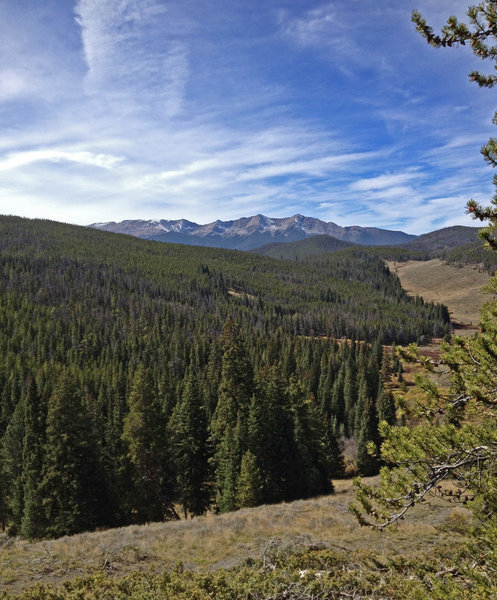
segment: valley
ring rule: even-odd
[[[6,531],[0,535],[0,577],[4,591],[15,593],[35,583],[65,585],[81,593],[118,586],[149,591],[159,585],[184,586],[184,597],[196,597],[190,586],[240,578],[260,579],[261,590],[276,585],[266,564],[279,565],[274,574],[291,585],[303,565],[340,564],[334,584],[336,590],[357,586],[358,579],[371,578],[372,591],[393,585],[426,590],[426,577],[436,587],[440,568],[454,568],[471,514],[433,494],[426,506],[411,511],[402,527],[382,533],[358,526],[348,509],[355,496],[351,476],[359,473],[365,482],[376,483],[380,463],[370,447],[378,449],[382,441],[379,423],[398,424],[394,394],[400,385],[412,389],[412,375],[391,351],[391,344],[441,338],[449,332],[449,311],[440,301],[447,301],[454,319],[470,315],[476,269],[448,267],[439,259],[403,263],[404,249],[341,246],[327,237],[296,242],[300,257],[287,260],[232,250],[171,244],[51,222],[4,217],[0,218],[0,440],[0,519]],[[456,287],[449,285],[453,272],[465,275]],[[186,582],[175,578],[183,568],[192,570]],[[385,268],[384,253],[399,257]],[[416,296],[427,295],[423,286],[434,287],[429,301]],[[456,297],[462,286],[467,290],[464,302]],[[40,587],[39,597],[52,592]]]

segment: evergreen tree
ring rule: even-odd
[[[159,521],[175,514],[172,504],[173,490],[171,483],[170,466],[167,462],[166,424],[156,395],[150,371],[141,363],[136,370],[128,401],[128,412],[124,420],[122,439],[126,446],[128,458],[132,467],[132,504],[131,509],[138,522]]]
[[[170,424],[176,479],[176,499],[181,504],[186,519],[189,514],[193,516],[205,513],[210,503],[209,468],[208,460],[207,429],[206,411],[198,381],[194,372],[190,370],[181,401],[176,405]]]
[[[434,492],[454,501],[465,502],[469,500],[474,512],[473,539],[474,548],[469,554],[478,558],[465,568],[464,562],[459,567],[465,578],[474,584],[473,595],[480,597],[493,597],[495,593],[497,561],[497,416],[496,405],[497,373],[497,301],[495,297],[482,307],[479,332],[470,338],[455,337],[452,345],[445,344],[442,358],[449,371],[451,386],[448,393],[428,378],[420,379],[420,385],[427,395],[421,408],[426,421],[414,428],[383,425],[381,432],[385,440],[382,446],[382,457],[393,468],[382,470],[381,485],[375,489],[363,484],[359,485],[358,496],[362,511],[355,509],[360,522],[372,524],[381,529],[403,518],[408,510]],[[419,12],[413,12],[413,21],[426,40],[435,47],[467,44],[478,57],[496,62],[497,24],[497,3],[493,0],[486,0],[468,9],[469,26],[451,15],[439,36],[434,33]],[[481,233],[490,248],[497,249],[497,195],[491,199],[491,206],[484,208],[472,200],[468,204],[468,210],[477,218],[488,221],[488,227]],[[482,150],[485,161],[497,167],[497,139],[492,138]],[[469,78],[485,88],[497,84],[497,76],[473,71]],[[497,292],[497,277],[493,276],[489,287],[493,293]],[[411,359],[417,356],[414,348],[405,354]],[[418,356],[418,360],[429,369],[430,362]],[[443,486],[448,479],[456,486]]]
[[[355,361],[348,359],[346,366],[344,380],[344,423],[345,435],[350,438],[353,434],[354,429],[357,397],[357,373]]]
[[[372,401],[368,399],[364,406],[364,410],[359,431],[357,437],[357,455],[356,460],[357,468],[360,474],[368,476],[377,474],[379,469],[379,463],[377,455],[378,449],[378,435],[376,411]]]
[[[326,445],[325,447],[330,467],[329,476],[332,478],[342,478],[345,474],[345,460],[342,446],[339,440],[338,426],[335,418],[329,418],[326,416],[324,421],[324,425]]]
[[[308,397],[294,378],[290,383],[289,390],[290,401],[293,408],[294,418],[294,436],[296,449],[295,464],[297,476],[295,483],[295,497],[305,498],[310,496],[331,493],[333,489],[331,481],[332,459],[324,425],[315,405],[313,396]]]
[[[245,423],[247,418],[253,387],[253,373],[252,366],[247,357],[247,352],[239,332],[239,325],[229,318],[224,325],[221,341],[223,350],[221,372],[221,378],[218,390],[218,400],[211,424],[211,428],[215,442],[219,440],[228,423],[233,429],[238,422]]]
[[[40,488],[40,475],[43,470],[43,448],[45,437],[46,408],[37,388],[35,378],[31,377],[28,384],[28,388],[25,399],[25,423],[23,445],[23,469],[21,478],[23,485],[23,493],[24,503],[20,529],[21,535],[30,539],[42,537],[46,526],[44,514],[42,508],[42,496]]]
[[[257,392],[252,400],[250,413],[248,430],[249,448],[257,458],[264,483],[264,502],[272,503],[291,499],[295,497],[299,476],[298,465],[294,459],[296,455],[296,448],[294,436],[294,421],[289,400],[286,383],[277,365],[262,371],[259,375],[257,386]]]
[[[385,390],[381,384],[376,401],[376,408],[379,422],[384,421],[389,425],[394,425],[396,422],[396,407],[393,393],[389,390]]]
[[[48,404],[46,439],[41,487],[46,523],[46,535],[53,537],[68,535],[93,528],[100,524],[99,514],[102,497],[102,481],[90,424],[90,418],[85,406],[81,392],[75,379],[67,372],[62,372],[59,377]]]
[[[10,513],[8,506],[7,495],[7,478],[5,472],[3,468],[2,460],[0,454],[0,527],[3,531],[6,529],[8,521],[9,521]]]
[[[263,481],[257,464],[257,460],[250,450],[247,450],[242,457],[240,472],[237,482],[236,489],[236,504],[238,508],[249,507],[254,507],[262,503],[262,499]]]
[[[216,456],[215,482],[216,486],[216,505],[218,510],[222,513],[232,511],[237,508],[237,500],[236,496],[239,471],[241,461],[238,437],[230,424],[227,424],[223,435],[217,449]]]
[[[6,499],[9,510],[10,520],[10,525],[9,529],[12,534],[19,534],[24,506],[24,492],[22,479],[23,465],[23,442],[25,431],[24,423],[25,407],[23,402],[20,400],[15,408],[8,425],[3,439],[1,456],[3,465],[3,472],[5,479]]]

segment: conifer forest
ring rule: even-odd
[[[358,247],[296,261],[277,260],[243,252],[167,244],[47,221],[0,217],[0,524],[12,533],[31,539],[59,536],[97,528],[201,515],[208,509],[224,512],[247,506],[305,498],[333,491],[332,479],[344,473],[341,439],[353,438],[357,447],[357,467],[362,474],[377,473],[380,464],[367,448],[380,443],[379,422],[395,423],[394,402],[384,383],[401,368],[388,346],[447,334],[450,319],[446,307],[408,297],[379,257]]]

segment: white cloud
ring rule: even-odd
[[[2,161],[0,158],[0,171],[6,171],[26,166],[36,162],[46,161],[54,163],[63,162],[71,162],[98,167],[104,169],[111,169],[124,159],[110,155],[100,154],[96,154],[86,151],[81,151],[53,149],[45,149],[22,152],[8,154]]]
[[[282,30],[284,34],[294,38],[298,43],[304,46],[313,46],[332,43],[333,39],[335,44],[339,43],[335,36],[340,25],[337,19],[337,12],[333,4],[326,4],[326,5],[310,10],[304,15],[300,17],[291,17],[283,18]]]
[[[385,174],[371,178],[357,180],[350,185],[350,189],[354,191],[385,190],[387,188],[392,188],[401,184],[403,184],[419,177],[419,173],[416,171],[408,171],[408,172],[396,174]]]
[[[33,91],[33,86],[27,73],[22,71],[21,69],[4,69],[0,71],[0,102],[6,100],[10,100],[17,97],[27,95]]]
[[[169,117],[177,115],[182,109],[186,85],[189,75],[188,48],[175,36],[170,34],[175,26],[163,27],[168,21],[168,6],[153,0],[109,0],[102,2],[95,0],[79,0],[75,10],[77,23],[80,27],[84,53],[88,69],[86,80],[86,92],[100,100],[106,99],[114,104],[112,109],[123,112],[151,107],[159,114]]]

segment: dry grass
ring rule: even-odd
[[[387,262],[389,269],[398,276],[404,289],[412,296],[422,296],[425,300],[443,303],[448,306],[451,313],[452,320],[460,323],[476,325],[479,320],[479,309],[486,299],[480,290],[489,283],[490,276],[471,266],[455,267],[444,263],[439,259],[434,259],[427,261],[411,261],[403,262],[391,261]]]
[[[455,519],[452,505],[434,499],[432,505],[414,510],[400,528],[381,533],[357,526],[347,508],[354,498],[353,486],[350,480],[336,481],[336,493],[332,496],[243,510],[223,515],[209,515],[186,521],[150,524],[77,535],[56,540],[33,543],[17,540],[0,539],[0,590],[18,590],[36,582],[59,582],[84,574],[104,570],[118,576],[134,570],[158,571],[169,568],[180,562],[195,569],[211,569],[234,566],[250,557],[260,558],[269,541],[276,539],[288,546],[306,546],[319,545],[351,551],[368,548],[384,554],[412,556],[421,551],[429,551],[437,547],[451,547],[460,536],[450,525]]]

